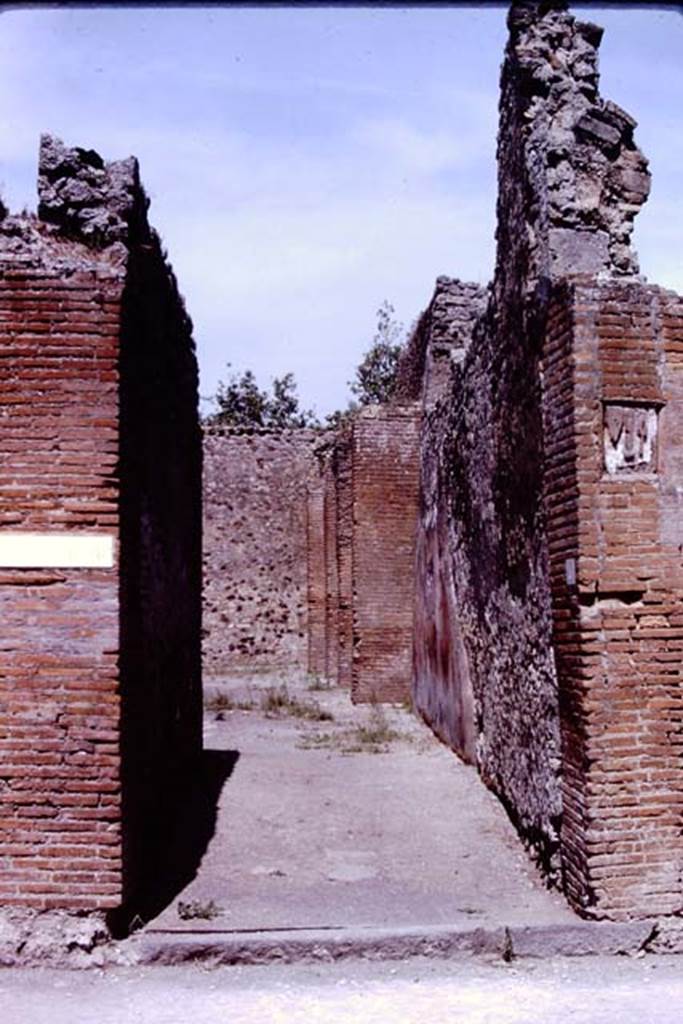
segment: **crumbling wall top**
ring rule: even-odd
[[[501,102],[499,222],[514,217],[515,224],[499,230],[498,265],[509,259],[509,234],[521,230],[528,243],[530,277],[557,277],[579,273],[600,273],[610,276],[637,275],[639,262],[629,243],[635,217],[650,192],[648,162],[633,140],[636,121],[616,104],[599,96],[598,50],[604,30],[567,13],[565,2],[533,2],[518,0],[511,5],[508,20],[510,33],[502,74]],[[514,178],[522,177],[523,193],[514,200]],[[519,224],[520,213],[527,226]]]
[[[401,402],[422,401],[430,406],[447,389],[451,366],[461,361],[470,345],[475,324],[484,311],[488,297],[488,290],[478,284],[441,275],[437,278],[432,299],[415,326],[399,361],[394,400]]]
[[[46,223],[52,224],[69,237],[81,239],[93,247],[104,248],[117,242],[127,242],[131,231],[146,227],[146,213],[149,203],[140,181],[138,162],[134,157],[107,163],[93,150],[87,150],[79,147],[69,148],[60,140],[47,134],[41,136],[38,173],[39,218]]]

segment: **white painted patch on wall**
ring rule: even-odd
[[[575,558],[569,558],[565,560],[565,576],[567,585],[573,588],[576,584],[577,576],[577,567]]]
[[[651,407],[613,404],[606,404],[604,411],[604,458],[606,471],[610,474],[633,471],[656,472],[657,410]]]
[[[0,531],[0,568],[106,568],[114,568],[114,538],[111,534],[39,533]]]

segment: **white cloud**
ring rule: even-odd
[[[327,409],[342,402],[345,385],[374,331],[376,309],[386,297],[407,325],[426,304],[438,273],[486,281],[493,261],[497,70],[502,51],[504,10],[454,9],[373,10],[103,9],[16,10],[2,13],[0,41],[0,174],[11,202],[19,206],[33,197],[38,134],[54,130],[68,142],[97,148],[108,160],[136,153],[152,200],[151,216],[164,237],[195,323],[205,392],[213,390],[226,362],[255,368],[262,379],[294,369],[305,404]],[[680,262],[681,67],[679,22],[591,10],[590,18],[615,26],[604,38],[602,63],[605,94],[641,118],[637,139],[651,158],[655,182],[652,199],[637,221],[636,243],[646,275],[669,286],[683,286]]]

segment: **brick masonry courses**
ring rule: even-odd
[[[325,431],[248,431],[207,428],[204,437],[204,676],[239,673],[266,673],[296,669],[350,688],[353,701],[401,701],[409,699],[413,632],[413,568],[418,476],[418,405],[395,404],[387,407],[371,406],[361,411],[336,437]]]
[[[561,3],[513,3],[501,83],[497,260],[490,288],[442,277],[406,348],[394,402],[360,411],[337,432],[204,432],[204,673],[209,675],[297,668],[349,687],[353,701],[405,701],[410,694],[425,721],[478,771],[504,805],[536,859],[582,915],[617,919],[658,915],[667,943],[679,943],[683,852],[681,536],[683,299],[643,282],[629,241],[634,218],[650,189],[647,161],[634,143],[634,119],[598,93],[599,27],[572,19]],[[149,228],[135,160],[105,165],[96,154],[42,141],[39,218],[0,216],[0,312],[1,532],[105,533],[117,542],[114,569],[0,569],[0,603],[5,627],[0,652],[0,902],[97,911],[138,904],[153,890],[183,776],[191,773],[200,745],[200,434],[196,416],[196,369],[189,322],[157,238]]]
[[[118,673],[117,656],[119,641],[118,574],[112,570],[44,569],[0,570],[0,603],[3,625],[0,678],[2,727],[0,749],[2,764],[0,850],[0,897],[4,903],[101,909],[117,905],[122,897],[122,859]],[[115,478],[118,455],[118,332],[124,273],[82,250],[69,269],[51,269],[48,259],[4,262],[0,294],[3,370],[0,391],[2,414],[1,530],[21,531],[87,531],[119,535],[118,485]]]
[[[420,409],[418,405],[397,405],[367,407],[354,421],[352,441],[352,607],[353,639],[351,695],[354,701],[373,701],[400,702],[409,699],[412,657],[414,564],[416,519],[419,479],[418,446]]]
[[[0,656],[0,807],[0,902],[40,909],[60,908],[93,911],[137,905],[157,868],[163,829],[172,813],[175,781],[195,761],[200,749],[200,664],[199,492],[201,457],[196,411],[197,374],[189,323],[156,237],[145,221],[146,204],[134,160],[107,166],[93,152],[70,150],[48,137],[42,139],[40,173],[52,177],[50,225],[33,217],[6,217],[0,227],[0,353],[3,369],[0,384],[0,530],[4,532],[110,536],[116,544],[112,568],[0,569],[3,634]],[[80,232],[61,191],[81,198],[78,210],[99,232]]]
[[[683,414],[683,299],[657,288],[636,283],[577,284],[559,290],[551,308],[545,358],[544,414],[547,452],[546,485],[555,642],[562,714],[563,806],[562,846],[565,889],[571,901],[586,914],[624,918],[636,911],[653,915],[675,915],[681,906],[683,779],[681,769],[683,706],[681,679],[683,570],[681,566],[683,465],[680,425]],[[614,451],[621,446],[623,458],[615,461]]]
[[[634,120],[597,93],[597,52],[602,30],[574,20],[559,5],[519,4],[510,8],[510,37],[502,77],[499,147],[498,260],[487,310],[471,326],[472,342],[453,373],[450,395],[433,405],[424,401],[420,516],[418,528],[414,691],[416,704],[432,727],[478,769],[501,799],[542,865],[584,915],[617,917],[675,913],[681,901],[679,694],[676,605],[679,584],[676,367],[681,300],[641,283],[629,239],[634,216],[650,190],[647,163],[633,141]],[[563,293],[560,281],[574,278],[576,290]]]

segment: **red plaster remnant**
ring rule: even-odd
[[[188,320],[156,237],[144,218],[147,205],[134,160],[108,166],[93,152],[66,149],[58,140],[43,137],[40,160],[40,217],[4,215],[0,230],[0,531],[67,536],[102,534],[115,538],[116,561],[112,569],[0,569],[0,606],[3,624],[0,658],[0,903],[43,909],[102,910],[138,902],[157,854],[154,831],[163,829],[168,787],[199,752],[199,572],[194,570],[201,457],[196,417],[196,365]]]

